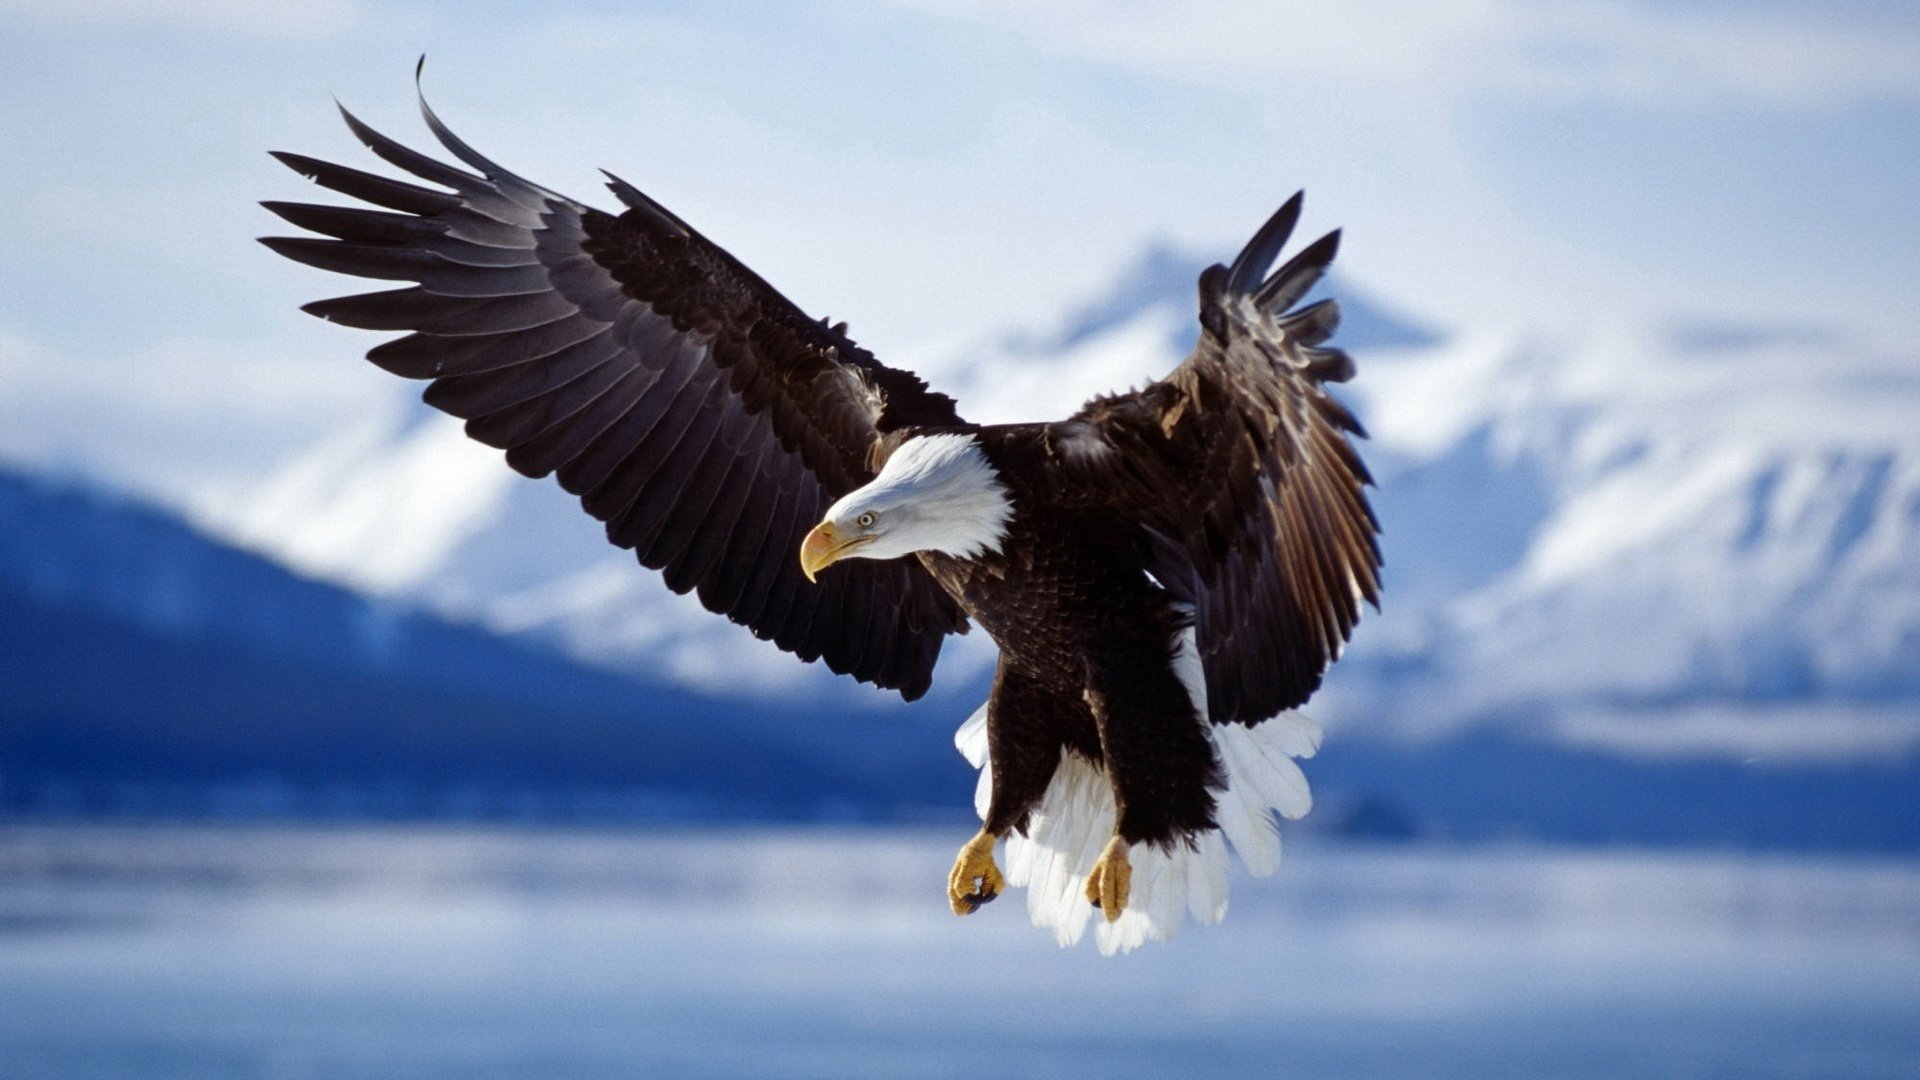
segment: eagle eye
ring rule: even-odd
[[[859,527],[865,529],[873,527],[877,521],[877,515],[871,511],[867,511],[860,514],[855,520],[855,524]]]

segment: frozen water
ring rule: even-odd
[[[633,833],[377,828],[8,826],[0,834],[0,1077],[713,1077],[1402,1076],[1913,1075],[1920,1058],[1920,866],[1914,862],[1540,848],[1395,848],[1295,844],[1276,879],[1237,881],[1227,922],[1117,961],[1058,948],[1010,903],[955,920],[941,895],[947,862],[962,836],[930,831]]]

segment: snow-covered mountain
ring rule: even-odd
[[[1410,324],[1347,283],[1333,284],[1348,313],[1338,341],[1358,356],[1360,375],[1347,392],[1370,428],[1387,557],[1386,611],[1367,620],[1320,701],[1326,720],[1351,730],[1426,739],[1489,723],[1520,725],[1555,739],[1632,755],[1873,757],[1920,747],[1920,356],[1817,329],[1616,323],[1583,335],[1540,335],[1519,327],[1475,326],[1448,336]],[[311,573],[558,643],[576,657],[709,690],[762,695],[807,692],[878,705],[877,696],[800,665],[666,589],[599,538],[599,528],[553,485],[520,479],[402,387],[390,411],[325,441],[273,476],[223,523],[229,536]],[[967,416],[986,422],[1063,416],[1091,394],[1137,384],[1175,364],[1194,336],[1194,276],[1204,260],[1157,247],[1059,325],[939,355],[894,358],[957,396]],[[939,685],[973,692],[992,656],[980,635],[954,642]]]
[[[1572,344],[1497,333],[1418,355],[1375,358],[1359,391],[1380,445],[1382,511],[1400,567],[1390,612],[1356,656],[1360,669],[1341,683],[1343,703],[1422,724],[1497,718],[1551,725],[1565,738],[1639,754],[1718,750],[1743,756],[1879,754],[1916,745],[1920,730],[1920,358],[1801,328],[1624,328]]]

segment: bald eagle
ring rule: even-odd
[[[914,699],[926,692],[944,637],[978,622],[1001,650],[989,700],[962,727],[955,742],[981,772],[976,804],[984,826],[961,850],[947,884],[952,911],[965,916],[1010,886],[1026,887],[1033,921],[1072,945],[1099,909],[1096,937],[1106,953],[1173,935],[1185,910],[1204,923],[1224,916],[1228,842],[1254,874],[1272,873],[1281,853],[1273,815],[1303,816],[1311,798],[1296,760],[1315,753],[1320,731],[1296,710],[1315,690],[1379,588],[1378,524],[1363,492],[1372,481],[1349,440],[1363,431],[1325,386],[1352,376],[1350,358],[1326,344],[1339,318],[1334,300],[1296,307],[1336,255],[1336,230],[1270,272],[1299,217],[1301,195],[1290,198],[1232,261],[1198,276],[1199,344],[1167,377],[1048,423],[974,425],[914,374],[882,365],[838,326],[815,320],[672,212],[609,172],[622,213],[607,214],[521,178],[475,152],[420,99],[425,123],[463,169],[402,146],[341,110],[347,126],[376,156],[425,183],[403,181],[287,152],[273,156],[319,185],[383,209],[270,201],[266,208],[317,237],[262,239],[280,255],[329,271],[413,285],[310,303],[303,310],[349,327],[407,333],[367,353],[384,370],[429,382],[423,397],[529,477],[551,475],[667,585],[795,655]]]

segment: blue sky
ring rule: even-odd
[[[13,215],[0,257],[0,388],[18,419],[0,455],[89,459],[91,428],[144,401],[196,421],[117,449],[124,469],[206,460],[305,439],[390,390],[377,371],[342,362],[366,344],[296,314],[297,302],[351,289],[275,259],[249,239],[282,228],[253,202],[314,192],[263,154],[284,148],[368,165],[330,110],[329,94],[409,142],[426,140],[410,102],[413,57],[429,52],[427,87],[443,117],[486,153],[552,187],[609,206],[594,168],[610,167],[659,197],[815,312],[849,320],[860,338],[893,360],[1046,319],[1105,282],[1156,236],[1224,257],[1296,186],[1309,189],[1307,229],[1347,227],[1347,277],[1430,322],[1462,330],[1668,320],[1835,324],[1894,341],[1920,330],[1920,16],[1895,3],[1337,2],[1180,4],[913,0],[864,4],[395,4],[332,0],[267,8],[238,0],[0,0],[0,193]]]

